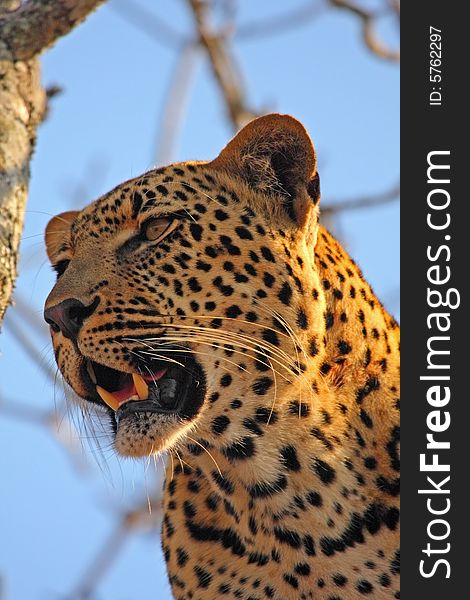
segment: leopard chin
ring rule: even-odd
[[[137,410],[133,407],[126,412],[122,417],[118,417],[114,443],[115,450],[123,457],[140,458],[159,454],[172,447],[184,434],[188,430],[192,428],[192,424],[183,422],[176,414],[163,414],[150,410],[141,409]]]

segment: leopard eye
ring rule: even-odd
[[[170,232],[176,225],[175,220],[170,218],[152,218],[145,222],[142,227],[142,235],[149,241],[156,241],[160,239]]]

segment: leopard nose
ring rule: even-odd
[[[80,330],[86,318],[92,315],[99,303],[99,299],[97,296],[91,304],[87,306],[79,300],[74,298],[65,300],[58,304],[49,308],[44,311],[44,319],[51,327],[53,331],[61,333],[66,337],[74,341],[76,340]]]

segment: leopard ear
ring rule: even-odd
[[[61,246],[68,238],[72,222],[74,221],[79,212],[80,211],[67,211],[53,217],[49,222],[46,228],[45,237],[46,250],[50,260],[53,264]]]
[[[304,221],[309,208],[306,204],[306,196],[310,196],[307,204],[317,204],[319,199],[319,180],[316,170],[316,159],[314,147],[305,128],[299,121],[288,115],[270,114],[253,120],[240,131],[228,144],[209,166],[227,171],[242,178],[247,184],[255,190],[281,200],[285,210],[291,219],[300,224]]]

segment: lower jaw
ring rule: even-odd
[[[205,378],[201,366],[191,357],[186,357],[185,364],[186,371],[191,374],[192,381],[185,386],[179,388],[179,392],[183,394],[173,405],[159,405],[151,400],[128,401],[119,408],[113,416],[115,435],[114,445],[118,453],[123,456],[136,457],[142,457],[161,453],[173,445],[192,424],[193,420],[197,417],[203,403],[206,391]]]
[[[175,414],[164,414],[157,412],[143,410],[135,413],[129,413],[117,421],[114,444],[116,450],[121,456],[137,458],[160,454],[172,446],[190,425],[190,421],[186,423]]]

